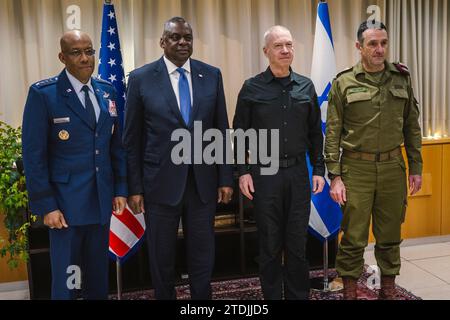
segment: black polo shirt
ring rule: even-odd
[[[276,78],[268,67],[265,72],[246,80],[239,94],[232,128],[246,130],[252,128],[257,130],[262,129],[279,129],[279,159],[290,159],[300,156],[308,150],[313,169],[313,175],[323,176],[325,172],[323,153],[323,140],[321,114],[314,86],[311,80],[292,71],[288,78]],[[240,175],[248,173],[247,165],[238,165]],[[270,145],[270,133],[269,135],[269,147]]]

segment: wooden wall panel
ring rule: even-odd
[[[441,226],[442,214],[441,210],[442,194],[442,145],[424,145],[422,149],[423,163],[423,188],[415,196],[408,196],[408,206],[406,216],[406,220],[402,227],[402,236],[404,239],[411,238],[435,236],[441,235]]]
[[[450,235],[450,144],[444,144],[443,147],[443,159],[442,182],[442,223],[441,235]]]

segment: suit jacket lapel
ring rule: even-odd
[[[66,74],[65,70],[62,71],[58,78],[58,91],[62,95],[65,102],[67,106],[85,122],[88,127],[94,130],[94,128],[89,121],[88,114],[81,103],[79,99]]]
[[[182,126],[186,126],[183,119],[180,111],[178,105],[176,98],[169,76],[167,68],[164,62],[163,57],[159,61],[159,66],[155,70],[155,79],[158,84],[160,88],[160,92],[164,95],[169,107],[172,111]]]

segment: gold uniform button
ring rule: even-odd
[[[69,139],[70,135],[66,130],[61,130],[58,135],[58,136],[61,140],[65,141]]]

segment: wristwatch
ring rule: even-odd
[[[328,177],[330,180],[331,181],[335,178],[339,176],[340,175],[336,175],[329,172],[328,175]]]

